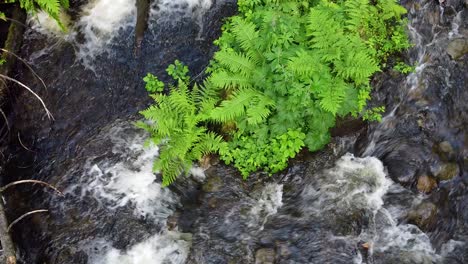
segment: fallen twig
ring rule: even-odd
[[[18,139],[21,146],[28,151],[35,153],[36,152],[26,147],[22,142],[20,137],[20,133],[18,131]]]
[[[10,77],[3,74],[0,74],[0,77],[14,82],[18,84],[29,91],[31,93],[40,101],[49,119],[54,120],[54,119],[51,113],[46,106],[43,100],[33,91],[27,86],[19,81],[15,79]]]
[[[29,212],[24,214],[18,218],[16,219],[8,226],[7,231],[8,233],[14,225],[26,217],[33,214],[37,213],[48,212],[48,210],[44,209],[40,209],[38,210],[31,211]]]
[[[45,83],[41,77],[35,72],[29,64],[28,62],[27,62],[23,59],[14,53],[5,49],[1,48],[0,49],[0,50],[9,54],[12,55],[23,63],[32,73],[36,78],[40,80],[40,81],[44,87],[47,92],[47,87]]]
[[[60,196],[64,196],[64,194],[62,192],[52,185],[42,181],[36,180],[22,180],[18,181],[12,182],[0,188],[0,193],[4,192],[4,191],[10,187],[21,184],[28,183],[39,184],[43,185],[52,189],[60,195]]]

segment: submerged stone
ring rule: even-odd
[[[221,179],[218,175],[210,177],[209,177],[206,182],[203,186],[202,188],[204,192],[217,192],[222,189],[223,185],[223,183]]]
[[[450,180],[455,177],[459,174],[459,168],[457,164],[455,163],[449,163],[442,165],[440,171],[436,174],[436,178],[440,181]]]
[[[468,54],[468,39],[462,38],[452,40],[448,45],[447,48],[447,53],[453,58],[451,59],[457,60],[464,56],[466,54]]]
[[[424,202],[420,204],[415,208],[415,209],[409,212],[408,216],[408,220],[413,223],[415,224],[423,230],[427,230],[433,223],[435,223],[437,211],[437,206],[434,204],[430,202]]]
[[[433,189],[437,187],[437,182],[433,177],[424,175],[418,178],[417,187],[418,191],[425,193],[428,193],[432,191]]]
[[[258,250],[257,249],[255,256],[255,264],[273,264],[275,260],[275,252],[273,249],[269,248],[262,248]]]

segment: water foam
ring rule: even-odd
[[[97,241],[91,246],[90,263],[97,264],[144,264],[148,263],[159,264],[179,264],[184,263],[188,255],[191,242],[191,234],[183,234],[173,231],[167,231],[160,234],[154,235],[140,243],[136,244],[126,251],[118,250],[105,241]]]
[[[333,210],[337,210],[344,213],[349,212],[351,208],[356,210],[363,209],[367,209],[375,213],[384,205],[383,197],[393,182],[387,177],[382,163],[375,157],[357,158],[351,154],[347,154],[337,161],[335,167],[325,171],[315,183],[307,186],[302,193],[303,198],[306,203],[305,210],[310,213],[320,215],[324,211]]]
[[[318,174],[312,183],[305,187],[302,193],[302,211],[310,217],[322,218],[324,215],[345,218],[358,214],[362,217],[368,218],[369,226],[362,226],[359,235],[341,236],[332,236],[336,239],[343,239],[357,245],[360,240],[369,243],[371,254],[382,253],[389,257],[393,257],[397,259],[403,258],[412,261],[411,263],[433,263],[429,260],[441,260],[443,256],[461,244],[455,241],[444,246],[443,253],[438,254],[431,244],[430,238],[415,225],[400,223],[397,219],[405,215],[407,210],[402,204],[386,206],[385,202],[386,196],[389,192],[401,192],[403,188],[393,182],[387,177],[385,169],[381,161],[374,157],[357,158],[350,154],[346,154],[336,162],[334,167]],[[362,264],[363,258],[358,253],[353,262]],[[415,203],[420,202],[422,198],[417,196],[412,198]],[[340,224],[342,220],[338,220],[335,224]],[[331,221],[328,217],[325,221]],[[362,213],[366,211],[371,214]]]
[[[153,159],[158,155],[158,148],[155,146],[144,148],[144,135],[137,135],[132,138],[121,137],[121,129],[116,129],[113,133],[112,141],[114,145],[113,152],[122,157],[118,161],[106,160],[95,163],[88,162],[88,168],[83,176],[86,182],[82,189],[82,196],[92,194],[97,200],[104,202],[107,208],[114,209],[130,204],[135,207],[135,214],[139,216],[164,219],[172,213],[168,205],[176,203],[176,198],[168,189],[162,188],[160,183],[156,182],[156,178],[152,170]]]
[[[81,31],[85,39],[84,43],[78,45],[79,47],[78,58],[83,60],[85,63],[94,59],[94,57],[105,51],[108,46],[118,34],[120,30],[127,28],[135,24],[136,18],[136,11],[135,0],[95,0],[84,6],[81,17],[76,24],[77,28]]]
[[[184,263],[188,255],[191,244],[191,234],[179,233],[177,229],[168,230],[166,226],[166,218],[173,213],[174,207],[178,202],[178,197],[167,188],[162,188],[161,184],[156,181],[156,176],[152,171],[153,161],[158,153],[158,148],[154,146],[145,146],[145,139],[147,135],[140,131],[123,126],[118,126],[111,129],[108,137],[112,143],[112,151],[106,153],[103,160],[101,157],[90,157],[86,163],[85,171],[82,176],[80,185],[68,189],[67,194],[77,194],[75,190],[82,190],[78,195],[94,197],[107,210],[115,210],[120,207],[129,206],[134,207],[134,217],[148,221],[153,221],[163,227],[161,231],[146,238],[126,250],[120,250],[116,248],[105,238],[97,239],[88,245],[83,245],[83,249],[88,253],[91,264],[138,264],[142,263],[171,264],[179,264]]]
[[[77,59],[81,61],[87,67],[93,69],[93,62],[96,56],[106,53],[112,53],[110,46],[118,36],[126,30],[135,26],[136,20],[136,0],[94,0],[83,6],[81,12],[80,18],[72,24],[65,16],[64,19],[68,25],[68,33],[61,31],[56,22],[43,12],[39,12],[36,16],[29,18],[32,30],[36,32],[61,39],[70,42],[77,47]],[[160,21],[177,23],[181,17],[192,17],[195,23],[199,24],[200,28],[199,36],[202,32],[202,23],[203,15],[213,4],[212,0],[162,0],[160,1],[152,1],[149,17],[149,30],[154,30],[153,24],[161,25],[155,21]]]
[[[260,195],[251,208],[249,215],[250,219],[248,224],[250,227],[255,226],[260,226],[259,230],[263,230],[263,227],[267,220],[269,216],[276,214],[279,208],[283,205],[282,200],[283,188],[283,184],[269,183],[262,190]]]

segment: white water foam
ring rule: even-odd
[[[84,43],[78,45],[79,47],[79,51],[77,57],[83,61],[85,65],[90,67],[94,57],[106,51],[109,45],[118,34],[120,30],[127,28],[135,24],[136,18],[136,11],[135,0],[96,0],[84,6],[81,17],[76,24],[77,28],[81,31],[85,39]]]
[[[188,255],[191,244],[191,234],[180,233],[177,229],[168,230],[166,226],[166,219],[173,213],[174,205],[178,203],[178,197],[167,188],[163,188],[156,180],[155,174],[152,172],[153,162],[158,153],[158,148],[154,146],[144,147],[146,135],[140,131],[136,133],[134,129],[130,130],[125,127],[115,127],[109,131],[109,138],[112,143],[112,153],[106,152],[104,160],[98,157],[89,157],[80,185],[71,188],[65,193],[86,196],[92,195],[107,210],[115,210],[120,207],[129,206],[134,207],[134,217],[147,221],[153,221],[163,227],[161,231],[146,238],[124,251],[117,249],[105,238],[97,239],[93,242],[83,245],[83,249],[90,257],[89,263],[96,264],[143,264],[147,263],[164,264],[180,264],[184,263]],[[81,190],[81,193],[76,193],[76,190]]]
[[[88,163],[88,168],[83,177],[87,182],[82,188],[82,196],[92,194],[98,201],[102,201],[107,208],[114,209],[131,204],[135,207],[135,214],[156,219],[166,219],[172,212],[168,206],[177,202],[176,197],[166,188],[162,188],[160,183],[156,182],[156,177],[152,170],[153,162],[158,153],[158,147],[152,146],[144,149],[144,135],[137,135],[130,139],[118,135],[120,128],[112,132],[114,135],[112,139],[114,145],[113,150],[114,153],[122,156],[122,160],[115,162],[107,160],[94,164]]]
[[[185,262],[188,255],[191,243],[191,234],[183,234],[173,231],[167,231],[161,234],[157,234],[152,236],[146,240],[133,246],[128,251],[122,251],[114,248],[105,241],[97,241],[89,248],[92,248],[90,256],[90,263],[97,264],[145,264],[149,263],[154,264],[181,264]]]
[[[31,27],[31,29],[35,31],[53,38],[61,39],[65,40],[69,39],[73,35],[68,32],[63,31],[59,26],[58,23],[45,12],[44,11],[40,11],[33,15],[31,13],[28,17],[27,22]],[[60,16],[60,19],[67,28],[70,22],[69,17],[62,12]]]
[[[340,237],[336,238],[354,241],[353,244],[358,244],[359,241],[366,241],[370,246],[370,254],[378,252],[404,258],[412,263],[433,263],[432,260],[441,260],[443,256],[447,254],[461,243],[456,241],[448,243],[443,247],[442,253],[438,254],[432,246],[430,238],[415,225],[398,223],[398,219],[405,215],[407,209],[394,205],[387,208],[384,202],[385,196],[388,192],[398,192],[402,187],[394,183],[387,177],[385,169],[381,161],[374,157],[356,158],[351,154],[347,154],[338,160],[333,168],[320,173],[313,183],[306,187],[302,193],[303,203],[302,210],[310,215],[306,217],[323,217],[323,215],[333,215],[344,216],[358,214],[364,210],[370,212],[369,219],[369,227],[362,230],[358,236]],[[363,262],[362,256],[358,254],[353,261],[358,264]],[[421,201],[422,197],[416,196],[413,201],[417,203]]]
[[[263,188],[259,198],[255,202],[255,203],[250,210],[249,217],[250,217],[249,224],[248,222],[249,227],[256,226],[260,226],[259,230],[263,230],[263,227],[267,220],[269,216],[276,214],[279,208],[283,205],[282,200],[283,188],[283,184],[269,183]]]
[[[304,190],[302,194],[305,201],[312,201],[306,205],[305,211],[310,213],[319,215],[328,210],[338,210],[346,213],[350,208],[359,209],[368,209],[375,213],[383,206],[383,196],[391,185],[392,181],[387,178],[383,165],[378,159],[373,157],[357,158],[350,154],[346,154],[336,163],[335,167],[324,172],[324,175],[315,182],[315,184],[307,186]]]
[[[96,56],[105,53],[111,53],[110,45],[118,35],[128,28],[135,26],[136,20],[136,0],[94,0],[83,6],[81,12],[80,18],[73,23],[69,22],[68,33],[61,31],[56,22],[43,12],[39,12],[37,16],[32,17],[29,19],[31,27],[34,31],[69,42],[76,46],[77,54],[77,58],[87,67],[93,69],[93,62]],[[152,1],[149,17],[149,28],[153,29],[152,25],[157,21],[177,22],[181,16],[191,16],[200,27],[199,36],[202,32],[202,19],[205,13],[212,5],[212,0],[162,0],[160,1]],[[70,19],[65,18],[67,25]]]

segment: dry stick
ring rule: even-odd
[[[17,133],[18,137],[18,139],[21,146],[28,151],[35,153],[36,152],[26,147],[22,142],[20,137],[20,133],[18,131],[18,135]]]
[[[0,112],[4,119],[7,126],[8,130],[10,130],[10,128],[8,120],[6,116],[6,115],[2,109],[0,109]]]
[[[45,83],[41,77],[35,72],[29,64],[28,62],[27,62],[23,59],[14,53],[5,49],[1,48],[0,49],[0,50],[9,54],[12,55],[23,63],[32,73],[36,78],[40,80],[46,91],[47,91],[47,87]]]
[[[5,213],[3,201],[2,197],[0,195],[0,239],[3,250],[4,263],[11,264],[16,264],[16,253],[14,244],[9,233],[8,222]]]
[[[44,209],[40,209],[38,210],[31,211],[29,212],[24,214],[15,220],[8,226],[7,231],[9,232],[14,225],[26,217],[32,214],[46,212],[48,212],[48,210]]]
[[[21,184],[28,183],[39,184],[43,185],[52,189],[56,192],[61,196],[65,196],[64,195],[62,192],[52,185],[42,181],[36,180],[22,180],[18,181],[12,182],[0,188],[0,193],[4,192],[4,191],[10,187]]]
[[[9,20],[16,23],[21,25],[25,27],[26,27],[28,26],[23,23],[15,19],[9,18],[7,17],[4,19]]]
[[[49,119],[54,120],[54,119],[51,113],[46,106],[43,100],[33,91],[27,86],[19,81],[15,79],[2,74],[0,74],[0,78],[1,77],[14,82],[18,84],[29,91],[31,93],[40,101]]]

